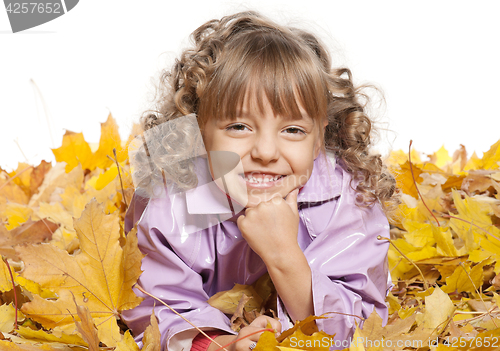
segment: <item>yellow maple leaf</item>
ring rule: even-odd
[[[36,282],[43,288],[56,292],[60,298],[55,301],[47,300],[35,295],[32,301],[23,305],[22,311],[31,318],[48,328],[61,327],[65,330],[74,329],[73,317],[77,314],[73,298],[73,294],[78,304],[88,307],[98,327],[99,339],[108,346],[115,346],[122,338],[115,319],[120,312],[137,306],[142,300],[134,294],[132,287],[140,274],[140,262],[143,256],[138,249],[135,230],[129,233],[124,246],[120,246],[120,229],[117,215],[104,215],[103,206],[93,200],[86,207],[81,216],[74,224],[80,243],[81,252],[75,255],[71,255],[53,245],[45,244],[17,248],[25,266],[23,276]]]
[[[33,330],[32,328],[20,326],[17,332],[19,335],[26,339],[31,340],[46,342],[62,343],[76,345],[87,346],[86,342],[78,335],[71,335],[63,333],[50,333],[42,329],[38,330]]]
[[[497,169],[499,168],[500,158],[500,140],[499,140],[494,144],[492,145],[488,151],[483,154],[482,163],[482,168],[488,170],[493,169]]]
[[[4,262],[3,259],[0,259],[0,292],[4,292],[12,290],[12,283],[8,267],[7,266]]]
[[[65,133],[61,147],[52,150],[57,162],[66,162],[66,172],[69,172],[80,163],[83,169],[93,170],[97,168],[105,169],[113,164],[113,149],[116,149],[118,162],[122,162],[127,158],[127,154],[122,146],[117,124],[110,113],[106,122],[101,123],[101,135],[98,149],[93,154],[91,147],[85,140],[82,133],[76,133],[69,131]]]
[[[67,174],[69,172],[79,164],[81,164],[83,169],[94,169],[96,165],[93,165],[92,152],[89,145],[84,138],[83,133],[76,133],[67,130],[63,137],[62,147],[55,149],[51,149],[57,162],[66,162],[66,166],[65,168]]]
[[[442,286],[442,291],[447,293],[458,292],[475,292],[481,285],[483,281],[483,265],[490,263],[486,260],[471,268],[471,264],[467,262],[457,268],[453,274],[446,279],[446,285]]]
[[[423,178],[419,176],[423,171],[413,163],[412,164],[411,169],[408,160],[403,164],[399,165],[399,168],[392,169],[393,173],[394,173],[398,188],[400,188],[404,193],[412,196],[417,199],[418,197],[418,193],[414,183],[419,183],[423,181]],[[411,170],[413,170],[413,175],[412,177]],[[415,178],[415,182],[413,180],[413,176]]]
[[[131,334],[129,330],[127,330],[124,334],[124,336],[122,340],[118,343],[116,349],[113,351],[140,351],[140,350],[137,344]]]
[[[15,309],[12,304],[5,304],[0,306],[0,333],[10,333],[14,328],[16,318]],[[17,316],[18,321],[22,321],[24,318],[23,314],[18,312],[18,318]]]
[[[453,316],[455,307],[449,296],[438,287],[436,287],[431,295],[425,297],[425,310],[423,314],[417,316],[417,322],[422,324],[424,328],[430,329],[435,330],[433,329],[443,330],[446,326],[446,321]]]
[[[437,167],[442,169],[443,167],[452,161],[452,156],[451,158],[448,152],[443,145],[440,149],[431,156],[431,159],[435,162],[433,162]]]
[[[403,222],[404,229],[408,232],[405,236],[407,242],[416,247],[423,247],[426,245],[434,245],[435,241],[433,233],[433,224],[414,221],[407,220]]]
[[[101,134],[98,148],[93,157],[93,166],[98,168],[105,169],[109,167],[114,163],[113,158],[114,158],[113,149],[116,149],[118,162],[121,162],[127,158],[127,154],[125,150],[122,149],[121,140],[118,130],[118,125],[110,113],[105,123],[101,123]]]
[[[448,227],[439,227],[432,225],[432,232],[437,245],[438,253],[443,256],[454,257],[458,256],[458,253],[453,241],[452,234]]]
[[[62,344],[49,344],[45,343],[40,345],[39,341],[34,345],[23,343],[19,344],[12,341],[0,340],[0,350],[5,351],[74,351],[74,349],[69,346]],[[9,337],[12,338],[12,336]]]
[[[28,206],[16,203],[8,203],[5,209],[1,215],[1,217],[6,219],[8,224],[6,226],[7,229],[10,230],[15,228],[26,222],[29,219],[33,212],[33,209]]]
[[[391,151],[390,155],[389,156],[385,162],[388,166],[393,166],[393,167],[398,165],[403,164],[408,160],[408,153],[407,153],[400,149],[400,150],[395,151]],[[413,148],[411,150],[411,157],[412,163],[417,164],[421,163],[420,154],[420,153]]]

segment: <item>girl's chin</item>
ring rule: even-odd
[[[245,207],[247,208],[256,207],[259,203],[268,201],[275,197],[281,197],[281,198],[285,197],[278,192],[275,193],[269,193],[253,194],[249,194],[248,197],[248,201]]]

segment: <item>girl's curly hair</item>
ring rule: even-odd
[[[248,91],[260,98],[264,93],[274,113],[294,119],[301,118],[299,103],[312,118],[319,122],[327,118],[328,122],[323,136],[325,149],[334,153],[337,160],[352,176],[351,186],[355,187],[360,205],[369,206],[379,200],[384,209],[393,209],[398,202],[395,181],[383,164],[380,155],[371,154],[369,150],[371,141],[372,123],[366,112],[367,97],[353,83],[350,70],[346,68],[332,68],[330,56],[315,35],[299,29],[277,25],[256,12],[241,12],[221,19],[207,22],[192,33],[194,47],[184,51],[171,70],[165,70],[160,77],[160,88],[155,109],[145,113],[141,119],[143,129],[146,130],[181,116],[196,114],[200,128],[211,118],[235,118],[238,111],[242,106]],[[256,98],[259,108],[263,108],[262,99]],[[316,123],[320,129],[324,123]]]

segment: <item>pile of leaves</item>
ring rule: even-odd
[[[111,116],[102,124],[100,143],[93,147],[86,142],[81,133],[66,132],[61,148],[53,150],[57,162],[54,166],[44,161],[36,166],[22,163],[11,173],[0,168],[0,298],[0,350],[97,350],[140,351],[126,327],[120,320],[120,313],[138,305],[141,300],[132,289],[140,274],[140,262],[143,256],[138,249],[135,229],[126,235],[123,230],[124,216],[133,194],[133,186],[127,152],[132,136],[126,142],[120,139],[116,123]],[[392,219],[390,237],[379,240],[390,240],[389,263],[394,286],[387,299],[390,314],[387,325],[382,326],[382,320],[375,312],[355,332],[353,343],[344,347],[351,350],[419,349],[477,349],[500,345],[499,297],[496,292],[500,287],[500,171],[500,140],[480,159],[474,154],[468,159],[464,146],[450,157],[444,147],[432,155],[424,156],[413,150],[410,157],[402,151],[392,153],[387,162],[402,192],[402,203]],[[269,278],[265,276],[253,286],[236,286],[234,290],[214,296],[210,302],[228,314],[233,314],[232,323],[235,330],[248,324],[261,313],[272,315],[273,307],[268,304],[276,299]],[[255,350],[328,350],[332,337],[316,329],[315,318],[311,316],[277,338],[269,331],[263,334]],[[159,350],[160,337],[156,320],[153,314],[141,350]]]

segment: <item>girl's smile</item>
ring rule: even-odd
[[[230,151],[239,155],[242,167],[226,176],[227,190],[231,197],[245,207],[253,207],[262,201],[268,201],[274,196],[286,197],[291,191],[304,185],[311,175],[314,160],[320,152],[322,139],[317,123],[301,108],[302,118],[294,119],[274,114],[267,99],[263,97],[262,109],[260,109],[254,99],[245,99],[241,111],[234,120],[212,118],[207,121],[203,130],[204,143],[209,155],[211,168],[215,165],[210,156],[210,151]],[[215,170],[211,169],[213,176]]]

